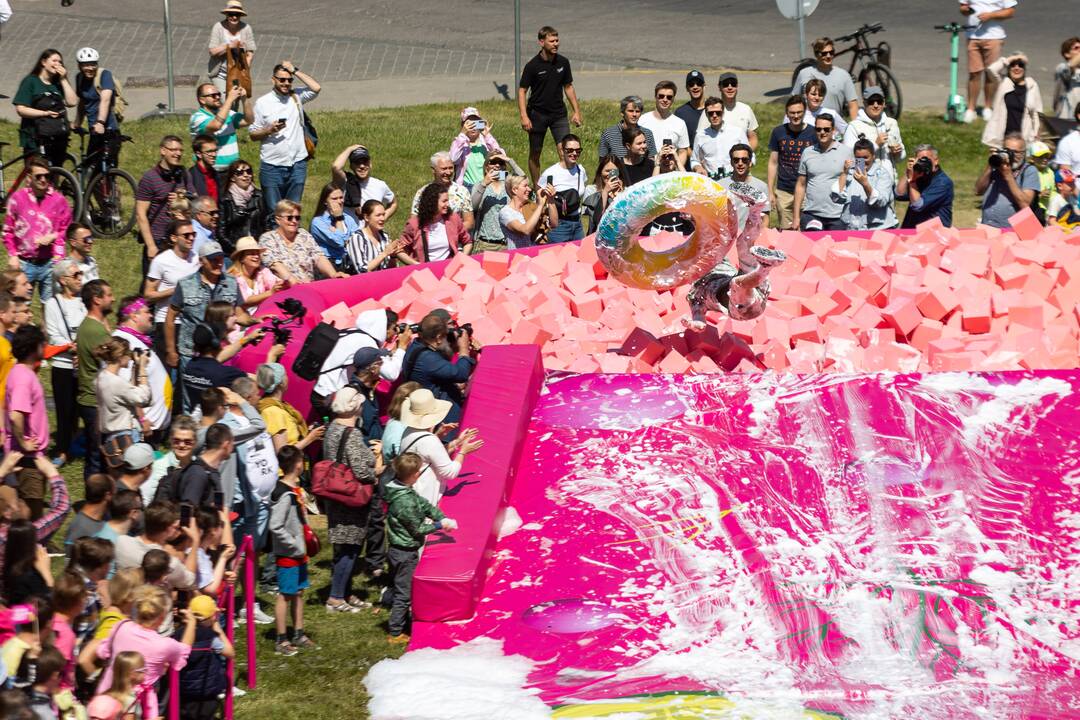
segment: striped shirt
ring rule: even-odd
[[[237,136],[237,131],[244,119],[243,115],[234,111],[230,110],[225,121],[219,129],[213,133],[207,132],[206,127],[217,115],[204,108],[199,108],[191,117],[189,123],[189,131],[193,139],[200,134],[212,134],[216,141],[218,149],[214,167],[218,171],[227,169],[229,165],[240,158]]]
[[[147,213],[151,228],[151,235],[156,243],[163,243],[168,240],[167,229],[171,219],[167,206],[169,193],[175,192],[196,194],[189,173],[181,167],[164,171],[159,163],[143,174],[137,187],[135,197],[136,201],[146,201],[150,203]]]
[[[598,157],[603,158],[609,155],[614,155],[621,159],[625,157],[627,152],[622,140],[623,125],[618,123],[605,129],[601,136],[598,152]],[[655,156],[657,152],[654,137],[650,129],[638,126],[646,136],[649,157]]]
[[[373,243],[361,227],[354,231],[346,241],[346,251],[354,266],[358,272],[365,272],[368,264],[382,253],[390,242],[388,235],[383,231],[379,231],[377,245]],[[386,258],[375,270],[381,270],[390,267],[394,261],[392,256]]]

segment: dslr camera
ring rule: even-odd
[[[398,334],[404,333],[406,329],[410,329],[413,334],[418,334],[420,330],[420,324],[418,323],[409,324],[405,323],[398,323],[395,327],[395,332]]]
[[[280,317],[271,318],[269,322],[274,344],[287,345],[291,339],[292,325],[299,325],[306,314],[306,308],[297,298],[289,298],[276,304],[285,315],[284,319]]]
[[[922,175],[927,176],[931,175],[933,172],[933,164],[929,157],[921,157],[916,160],[913,167],[916,171]]]
[[[465,332],[471,340],[473,333],[473,328],[470,322],[459,325],[456,320],[451,320],[447,330],[447,339],[449,343],[453,344],[457,343],[459,339]]]
[[[988,164],[991,168],[998,169],[1002,167],[1011,167],[1011,155],[1009,151],[1005,149],[996,149],[988,156]]]

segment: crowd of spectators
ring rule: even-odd
[[[184,717],[213,718],[226,691],[223,661],[234,655],[218,602],[237,584],[236,549],[249,537],[258,555],[260,589],[275,594],[272,616],[259,607],[236,621],[275,624],[275,653],[286,657],[319,648],[305,629],[303,593],[309,587],[308,564],[319,551],[307,520],[313,512],[327,515],[332,571],[325,612],[348,615],[373,608],[353,583],[358,573],[384,585],[390,643],[407,643],[412,576],[427,534],[457,529],[437,505],[467,456],[484,445],[474,429],[459,427],[479,344],[440,309],[410,327],[386,309],[362,313],[327,358],[307,406],[289,404],[282,344],[272,344],[257,372],[248,375],[227,361],[266,334],[259,303],[292,285],[480,252],[578,240],[595,228],[626,189],[663,173],[686,171],[753,188],[766,200],[763,225],[808,230],[871,230],[913,226],[930,218],[952,223],[954,186],[934,145],[905,146],[901,123],[887,114],[883,88],[856,90],[850,75],[833,65],[835,43],[824,37],[813,42],[816,64],[802,71],[784,104],[784,121],[766,132],[739,96],[739,76],[725,71],[710,94],[704,72],[685,75],[686,103],[672,79],[656,83],[649,111],[640,96],[625,96],[593,153],[571,127],[583,124],[570,63],[559,51],[559,33],[547,25],[538,32],[539,53],[525,65],[516,100],[530,149],[525,172],[496,139],[493,124],[472,105],[460,110],[460,133],[430,158],[432,180],[415,191],[401,237],[388,236],[387,220],[403,209],[394,190],[373,174],[373,150],[357,143],[339,152],[309,222],[301,215],[311,137],[305,108],[320,95],[319,81],[287,59],[273,65],[271,91],[255,98],[246,72],[257,49],[241,0],[229,0],[210,38],[208,71],[188,126],[193,163],[186,167],[187,140],[171,133],[160,140],[158,161],[139,180],[135,209],[145,279],[139,293],[117,299],[93,258],[94,234],[74,217],[48,171],[67,149],[66,107],[116,162],[121,90],[92,48],[80,50],[74,86],[58,50],[44,50],[14,96],[29,183],[9,198],[3,233],[9,263],[0,283],[0,479],[0,590],[8,620],[1,653],[6,677],[2,705],[50,719],[82,704],[93,718],[158,717],[164,710],[166,672],[179,670]],[[974,38],[968,52],[986,85],[986,166],[976,181],[984,224],[1005,228],[1015,212],[1028,206],[1047,223],[1080,224],[1075,175],[1080,172],[1080,128],[1062,138],[1054,151],[1041,135],[1042,98],[1022,54],[1001,55],[1002,38]],[[1054,112],[1080,122],[1080,39],[1071,38],[1055,75]],[[319,459],[366,488],[362,502],[320,493]],[[1013,0],[979,0],[960,7],[988,24],[1009,18]],[[74,508],[59,468],[83,456],[82,501]],[[258,168],[239,158],[238,138],[241,132],[261,145]],[[40,373],[48,365],[56,417],[50,425]],[[540,155],[550,131],[559,160],[541,172]],[[685,219],[676,212],[649,227],[686,231]],[[55,573],[45,546],[63,547],[64,568]],[[394,386],[389,408],[379,407],[378,384]],[[36,291],[42,306],[42,328],[35,324],[29,307]],[[909,203],[900,218],[894,202]]]

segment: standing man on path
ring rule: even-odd
[[[969,73],[968,86],[968,105],[963,122],[970,123],[978,117],[976,110],[979,92],[980,79],[984,79],[985,104],[982,110],[982,120],[989,120],[998,80],[987,68],[1000,57],[1006,34],[1000,21],[1013,17],[1018,0],[961,0],[959,10],[966,18],[968,40],[967,45]]]
[[[261,142],[259,178],[265,206],[268,212],[268,227],[277,227],[273,211],[280,200],[287,199],[300,203],[306,182],[308,154],[305,141],[303,105],[317,98],[322,87],[315,79],[303,72],[290,61],[286,60],[275,66],[272,74],[273,90],[259,98],[254,104],[254,116],[249,135],[252,140]],[[294,87],[294,77],[305,85],[298,89]]]
[[[852,121],[857,117],[858,101],[853,81],[850,74],[845,70],[834,66],[835,44],[831,38],[822,37],[814,41],[813,46],[816,62],[815,66],[809,66],[800,71],[791,90],[792,95],[802,94],[805,84],[812,79],[819,79],[825,83],[826,92],[822,107],[832,110]],[[1015,2],[1015,0],[1000,0],[1007,1]]]
[[[537,32],[541,51],[523,67],[517,95],[521,126],[529,135],[530,154],[528,163],[530,176],[534,184],[538,182],[540,171],[540,161],[545,135],[549,128],[556,143],[560,143],[570,130],[565,106],[562,99],[564,91],[573,111],[569,121],[579,128],[582,124],[581,114],[574,86],[570,62],[563,56],[558,54],[559,44],[558,30],[545,25]]]

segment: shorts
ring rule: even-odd
[[[564,113],[560,115],[547,115],[533,111],[529,111],[528,116],[532,124],[533,129],[529,134],[530,153],[539,153],[543,147],[545,134],[550,129],[553,138],[557,144],[570,132],[568,116]]]
[[[308,565],[306,562],[296,566],[289,567],[277,566],[277,575],[279,592],[283,595],[297,595],[303,590],[309,588],[308,571]]]
[[[984,40],[974,39],[969,39],[967,45],[969,75],[984,72],[988,65],[999,59],[1005,39],[988,39]]]

